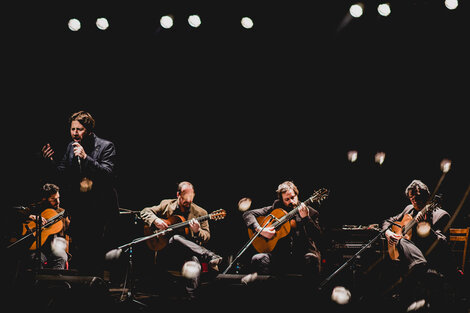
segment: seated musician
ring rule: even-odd
[[[163,270],[182,269],[185,263],[189,261],[195,262],[201,268],[201,263],[208,263],[210,268],[214,271],[219,271],[218,266],[223,258],[205,247],[211,236],[208,220],[200,221],[197,218],[208,214],[207,211],[193,202],[195,195],[194,185],[186,180],[178,184],[176,195],[176,199],[167,199],[163,200],[157,205],[142,209],[140,215],[145,224],[151,228],[154,232],[163,231],[173,224],[169,219],[177,216],[182,218],[176,222],[188,221],[188,226],[183,229],[172,231],[160,237],[155,237],[157,241],[166,242],[154,250],[158,255],[156,262],[159,270]],[[194,275],[188,275],[187,285],[185,287],[188,301],[196,298],[197,288],[199,288],[201,269]]]
[[[405,278],[402,290],[409,290],[422,283],[428,274],[449,275],[455,270],[453,258],[450,252],[447,240],[446,227],[450,219],[449,213],[441,208],[440,200],[437,196],[431,200],[428,186],[420,180],[414,180],[405,188],[405,195],[410,202],[400,213],[385,220],[382,225],[387,239],[390,265],[394,267],[390,273],[395,273]],[[401,228],[407,225],[411,227],[409,230]]]
[[[40,269],[46,268],[55,269],[66,269],[69,257],[68,250],[68,237],[66,233],[69,222],[69,219],[65,215],[64,209],[60,207],[60,190],[57,185],[50,183],[45,183],[41,189],[41,199],[37,202],[27,206],[18,209],[18,214],[24,225],[24,235],[36,231],[37,220],[44,226],[46,222],[55,216],[55,212],[64,214],[64,218],[57,219],[57,224],[54,225],[54,233],[50,233],[47,228],[43,228],[41,232],[41,239],[44,243],[37,250],[35,237],[37,233],[28,241],[29,251],[26,266],[34,267]],[[47,219],[42,213],[48,212]],[[51,216],[48,215],[52,212]]]
[[[276,191],[277,198],[272,205],[256,209],[251,209],[244,212],[242,217],[247,227],[255,233],[261,230],[264,225],[261,217],[269,217],[274,210],[281,209],[289,212],[300,205],[298,210],[290,221],[291,225],[295,225],[286,236],[278,240],[273,250],[260,250],[252,256],[251,261],[252,272],[262,275],[279,275],[293,273],[300,273],[306,278],[317,284],[320,275],[321,267],[321,254],[319,244],[322,230],[319,224],[319,212],[311,206],[299,202],[299,191],[296,185],[291,181],[285,181],[279,185]],[[271,221],[261,232],[259,235],[269,240],[273,238],[278,230],[271,226]]]

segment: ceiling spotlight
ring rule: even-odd
[[[160,20],[160,24],[163,28],[168,29],[172,27],[173,25],[173,17],[170,15],[164,15],[166,16],[162,16]]]
[[[354,17],[354,18],[358,18],[362,16],[363,15],[363,11],[364,7],[363,3],[359,3],[361,2],[351,5],[349,11],[350,15]]]
[[[348,160],[352,163],[356,161],[358,157],[358,152],[355,150],[350,150],[349,152],[348,150],[347,157],[348,155]]]
[[[391,11],[390,4],[388,3],[382,3],[378,5],[377,10],[380,15],[386,17],[389,15],[390,15]]]
[[[71,31],[77,31],[81,28],[81,24],[79,20],[75,18],[73,18],[68,21],[68,26]]]
[[[109,26],[109,23],[107,19],[105,18],[98,18],[96,21],[96,25],[98,29],[102,30],[106,30]]]
[[[245,29],[249,29],[253,28],[254,24],[252,19],[248,17],[243,17],[241,20],[241,24]]]
[[[444,3],[447,9],[452,10],[456,9],[458,6],[458,0],[445,0],[445,2]]]
[[[385,159],[385,155],[387,155],[383,152],[377,152],[375,155],[375,162],[379,164],[380,165],[382,165]]]
[[[197,15],[190,15],[188,18],[188,24],[194,28],[196,28],[200,26],[201,22],[201,20],[199,16]]]

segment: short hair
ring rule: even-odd
[[[193,184],[188,181],[182,181],[178,183],[177,188],[177,192],[180,193],[182,191],[183,187],[188,186],[192,188],[193,190],[194,191],[195,191],[194,188]]]
[[[409,197],[409,192],[412,191],[416,192],[419,191],[423,196],[425,195],[429,196],[430,194],[429,188],[428,188],[426,184],[425,184],[420,180],[415,179],[406,187],[405,192],[406,197]],[[422,193],[420,192],[422,191],[424,191],[424,194]]]
[[[73,123],[71,122],[73,121],[77,121],[85,127],[88,132],[92,132],[94,130],[95,126],[95,121],[91,114],[85,111],[81,110],[72,114],[69,119],[69,124]]]
[[[279,185],[276,191],[277,195],[280,200],[282,200],[282,194],[288,191],[289,190],[293,190],[296,196],[297,194],[298,196],[299,192],[297,186],[291,181],[285,181]]]
[[[59,192],[60,188],[56,185],[52,183],[45,183],[41,188],[41,194],[42,198],[48,198],[53,195]]]

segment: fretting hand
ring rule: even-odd
[[[309,213],[307,206],[303,203],[302,202],[298,210],[298,211],[302,219],[303,218],[308,217]]]

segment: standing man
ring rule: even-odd
[[[45,160],[49,162],[57,176],[57,178],[64,190],[64,201],[71,218],[70,233],[73,239],[71,247],[74,264],[81,273],[102,277],[104,268],[104,259],[105,253],[112,244],[106,241],[111,238],[110,233],[112,226],[119,214],[119,208],[117,194],[114,186],[116,177],[116,150],[113,142],[99,137],[94,133],[95,121],[91,114],[85,111],[79,111],[70,115],[69,122],[71,139],[62,158],[57,160],[53,149],[49,143],[42,148],[42,154]]]

